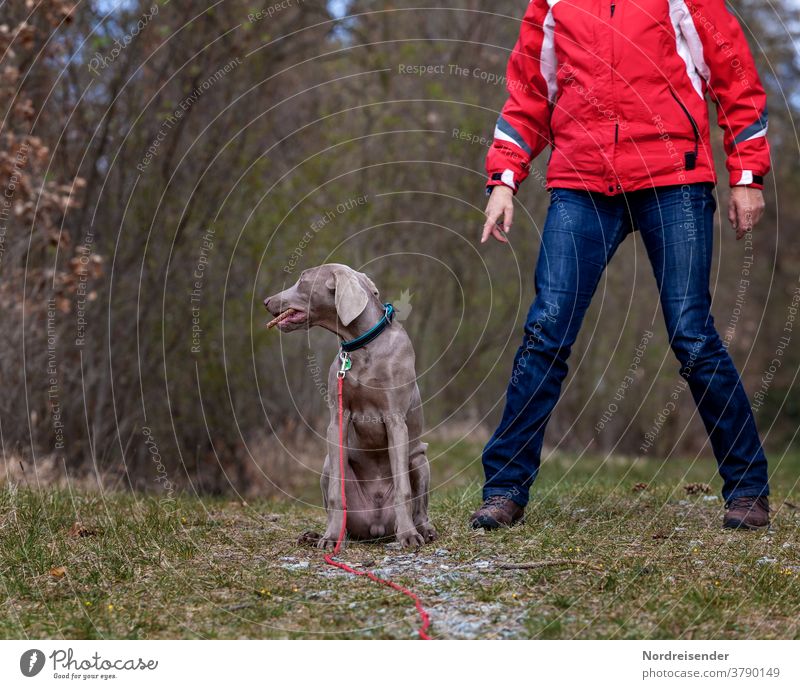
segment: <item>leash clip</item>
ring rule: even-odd
[[[340,351],[339,356],[341,363],[339,370],[337,372],[337,378],[342,379],[345,377],[347,371],[351,369],[352,363],[348,352]]]

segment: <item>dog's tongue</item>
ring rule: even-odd
[[[278,324],[282,321],[294,314],[296,310],[292,308],[288,308],[288,309],[281,313],[270,321],[267,325],[268,329],[273,327]]]

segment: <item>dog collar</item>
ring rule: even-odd
[[[351,340],[341,342],[340,347],[341,352],[345,353],[349,353],[363,347],[378,337],[383,331],[387,327],[391,324],[395,313],[395,309],[391,303],[384,303],[384,314],[378,322],[365,333]]]

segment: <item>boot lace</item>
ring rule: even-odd
[[[502,495],[494,495],[489,497],[484,500],[483,506],[486,507],[502,506],[507,502],[507,498]]]
[[[728,509],[737,508],[751,508],[757,504],[761,503],[763,501],[763,497],[749,496],[742,496],[731,499],[728,504]]]

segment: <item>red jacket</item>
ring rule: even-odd
[[[552,147],[546,180],[548,188],[561,187],[596,191],[611,195],[648,187],[716,181],[709,137],[709,120],[706,93],[717,103],[718,123],[723,129],[730,185],[746,185],[761,188],[770,166],[766,98],[741,26],[722,0],[531,0],[507,68],[508,99],[495,127],[494,140],[487,157],[488,185],[506,184],[516,191],[530,171],[530,163],[548,144]]]

